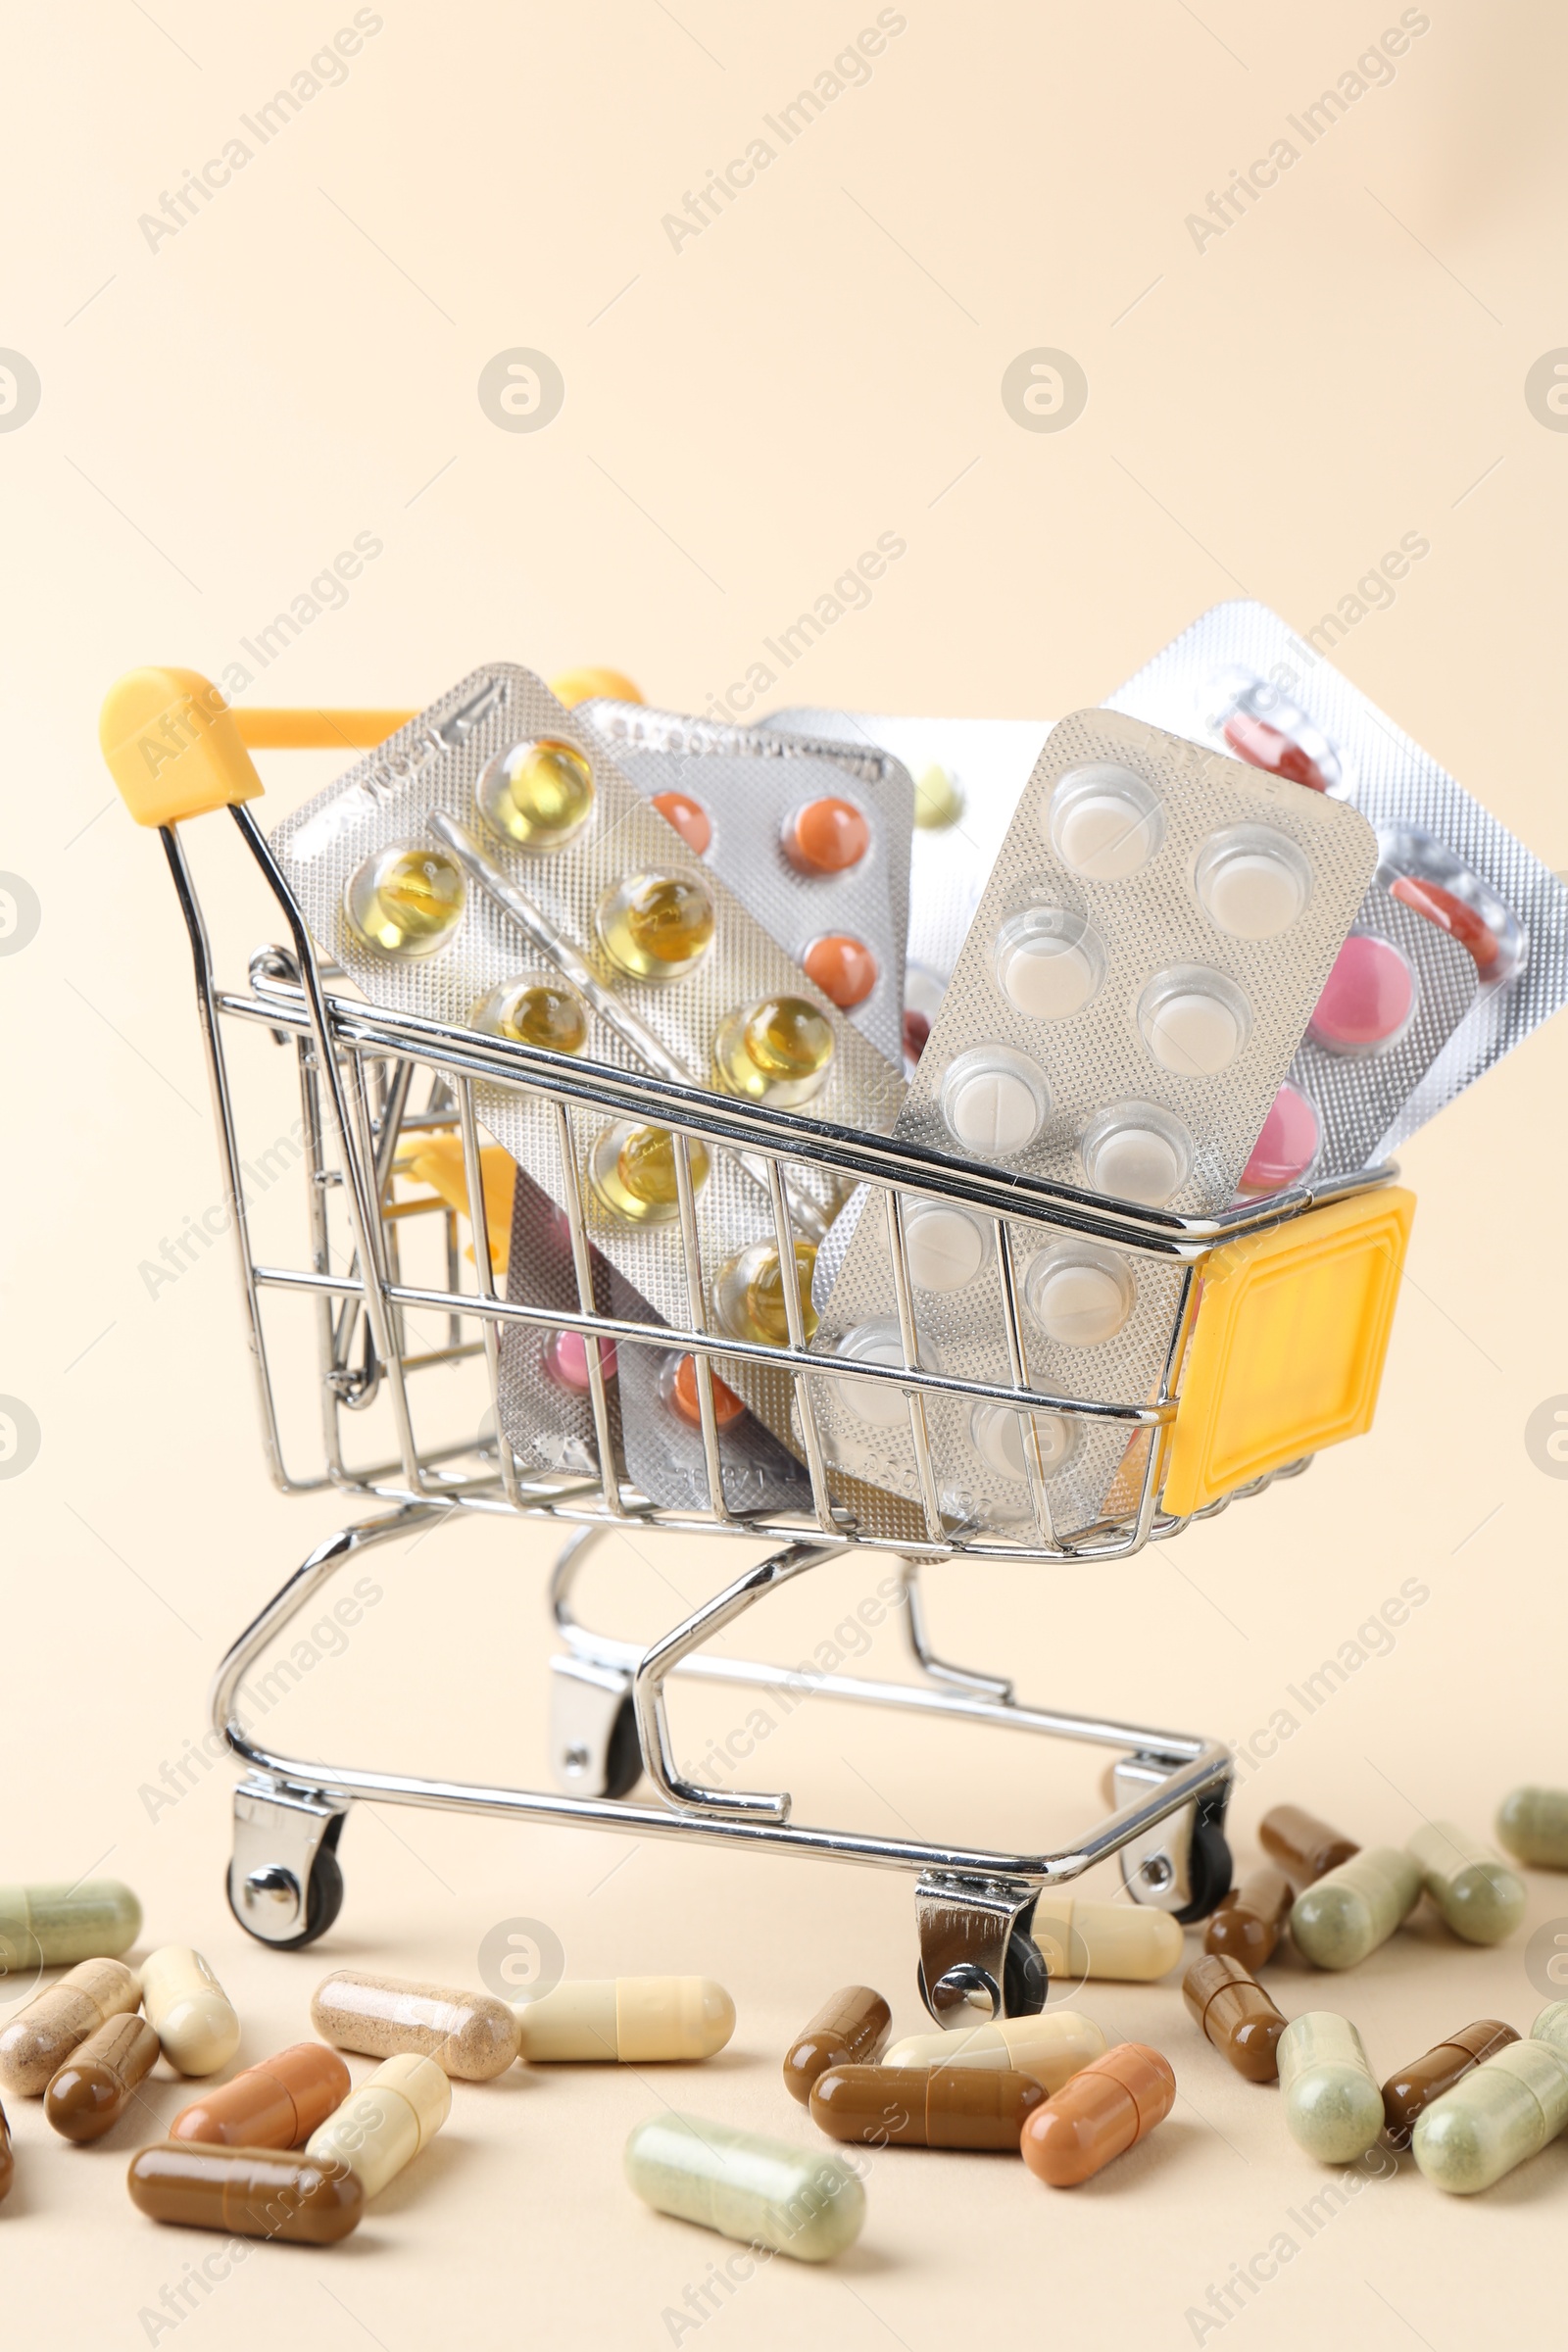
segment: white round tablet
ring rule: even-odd
[[[843,1379],[832,1383],[838,1399],[862,1421],[879,1428],[908,1427],[906,1396],[894,1384]],[[878,1318],[850,1330],[835,1352],[858,1361],[905,1366],[905,1356],[896,1319]]]
[[[940,1108],[952,1136],[966,1150],[984,1156],[1012,1155],[1026,1149],[1040,1133],[1051,1104],[1044,1074],[1027,1057],[1004,1048],[979,1048],[957,1057],[949,1069],[941,1090]]]
[[[999,931],[995,956],[995,969],[1000,987],[1015,1008],[1033,1018],[1055,1021],[1073,1017],[1095,997],[1103,975],[1104,956],[1098,939],[1079,918],[1059,908],[1037,907],[1009,918]]]
[[[980,1274],[990,1255],[990,1233],[982,1220],[957,1206],[937,1202],[916,1203],[905,1211],[905,1239],[910,1278],[915,1288],[930,1293],[949,1294],[964,1288]]]
[[[1118,1199],[1152,1206],[1163,1205],[1180,1185],[1187,1171],[1183,1156],[1171,1137],[1153,1128],[1131,1124],[1106,1130],[1085,1153],[1086,1172],[1095,1191]]]
[[[1267,849],[1243,849],[1217,860],[1199,887],[1203,906],[1217,927],[1231,936],[1254,942],[1277,937],[1293,926],[1303,910],[1308,892],[1295,862]]]
[[[1164,830],[1159,799],[1147,782],[1131,769],[1106,761],[1069,771],[1060,778],[1052,796],[1049,832],[1057,856],[1071,870],[1096,881],[1119,881],[1143,869],[1159,846]]]
[[[1048,1339],[1062,1346],[1086,1348],[1103,1344],[1123,1328],[1133,1307],[1133,1286],[1122,1262],[1109,1253],[1069,1247],[1061,1251],[1051,1251],[1035,1261],[1026,1277],[1025,1294],[1030,1312]]]
[[[1140,1028],[1150,1052],[1160,1066],[1180,1076],[1212,1076],[1229,1067],[1242,1043],[1242,1025],[1233,1007],[1219,994],[1194,988],[1169,993],[1140,1014]]]
[[[970,1424],[970,1441],[979,1457],[998,1475],[1025,1481],[1029,1474],[1026,1453],[1026,1434],[1023,1416],[1008,1407],[983,1403],[975,1405]],[[1070,1445],[1070,1425],[1058,1414],[1038,1414],[1035,1421],[1041,1466],[1048,1476],[1065,1460]]]

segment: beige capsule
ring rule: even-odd
[[[1020,2072],[1035,2079],[1051,2095],[1079,2071],[1105,2054],[1107,2044],[1102,2031],[1094,2020],[1067,2007],[1033,2015],[985,2023],[967,2031],[946,2031],[908,2036],[891,2046],[882,2060],[883,2067],[983,2067]]]
[[[324,1979],[312,2001],[312,2021],[319,2035],[337,2047],[383,2059],[406,2053],[431,2057],[450,2077],[477,2081],[494,2079],[518,2057],[521,2027],[507,2003],[480,1992],[343,1971]]]
[[[171,1945],[154,1949],[142,1966],[142,2001],[147,2020],[157,2034],[165,2058],[182,2076],[203,2079],[220,2070],[232,2056],[240,2040],[239,2019],[207,1960],[193,1948]]]
[[[367,2198],[376,2196],[428,2143],[449,2118],[452,2097],[448,2074],[430,2058],[404,2053],[385,2062],[317,2130],[307,2142],[305,2156],[318,2162],[334,2159],[348,2166],[358,2177]]]
[[[602,2061],[625,2063],[700,2060],[713,2055],[729,2041],[735,2027],[735,2004],[726,1989],[710,1979],[663,1977],[570,1981],[532,2002],[513,2004],[521,2032],[520,2054],[526,2062]]]
[[[140,2003],[140,1984],[136,1972],[116,1959],[98,1958],[80,1963],[34,1998],[0,2034],[0,2083],[23,2096],[41,2095],[74,2049],[113,2017],[133,2012]]]

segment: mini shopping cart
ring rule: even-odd
[[[1197,1920],[1228,1891],[1230,1755],[1217,1740],[1021,1703],[1006,1678],[949,1664],[929,1646],[918,1577],[928,1561],[1115,1562],[1305,1465],[1313,1449],[1370,1426],[1411,1205],[1384,1169],[1202,1219],[1140,1209],[923,1149],[368,1004],[314,949],[299,908],[247,805],[262,790],[246,747],[356,749],[381,743],[407,712],[233,710],[195,673],[156,668],[122,678],[104,707],[103,748],[133,816],[160,831],[191,949],[265,1449],[273,1482],[286,1493],[334,1487],[383,1507],[320,1543],[231,1645],[213,1686],[213,1722],[240,1762],[227,1899],[247,1932],[279,1948],[307,1945],[329,1929],[341,1906],[340,1832],[355,1802],[411,1805],[692,1841],[719,1840],[914,1873],[921,1996],[943,2023],[1040,2008],[1047,1971],[1029,1931],[1039,1892],[1116,1853],[1131,1897]],[[239,1687],[269,1645],[359,1555],[461,1513],[556,1519],[565,1531],[549,1596],[562,1648],[551,1660],[554,1790],[524,1790],[312,1762],[268,1748],[238,1719]],[[665,1702],[671,1678],[700,1678],[1089,1742],[1108,1752],[1112,1812],[1064,1846],[1016,1853],[796,1823],[788,1794],[698,1786],[676,1766]],[[806,1163],[868,1192],[887,1219],[904,1366],[856,1368],[903,1391],[921,1481],[917,1535],[893,1546],[831,1498],[812,1400],[835,1359],[809,1353],[796,1286],[787,1172]],[[1030,1384],[1010,1228],[1094,1239],[1180,1268],[1181,1310],[1158,1394],[1113,1402],[1049,1394]],[[1127,1432],[1131,1469],[1114,1514],[1067,1539],[1056,1536],[1036,1461],[1034,1525],[1009,1541],[945,1515],[924,1400],[935,1394],[1113,1424]],[[582,1108],[673,1131],[689,1277],[689,1328],[653,1327],[597,1311],[568,1111]],[[882,1681],[716,1656],[706,1645],[769,1593],[861,1544],[898,1552],[914,1682]],[[575,1314],[501,1297],[492,1265],[474,1085],[488,1080],[530,1089],[556,1106],[577,1288]],[[962,1204],[994,1221],[1011,1381],[955,1380],[921,1367],[903,1220],[907,1204],[932,1198]],[[697,1142],[764,1160],[782,1268],[789,1344],[742,1343],[710,1323],[685,1148]],[[618,1528],[729,1538],[776,1547],[647,1646],[609,1639],[577,1621],[573,1587],[594,1543]],[[613,1344],[694,1355],[709,1506],[661,1508],[633,1490],[617,1451],[600,1351]],[[307,1241],[294,1263],[261,1262],[254,1248],[229,1041],[239,1029],[268,1034],[296,1066]],[[538,1472],[517,1460],[500,1425],[500,1332],[512,1318],[583,1334],[597,1436],[595,1475]],[[792,1380],[812,1501],[810,1511],[744,1516],[725,1507],[710,1358],[772,1362]],[[253,955],[245,988],[220,985],[181,823],[223,807],[274,903],[287,938]],[[313,1312],[321,1466],[301,1477],[285,1465],[270,1319],[290,1294]],[[434,1368],[468,1359],[483,1371],[491,1411],[483,1430],[459,1442],[425,1433],[420,1385]],[[451,1197],[409,1190],[399,1151],[433,1130],[460,1141],[472,1264]],[[376,1400],[393,1427],[391,1459],[354,1466],[355,1417]],[[407,1262],[417,1225],[440,1240],[437,1278],[416,1280]],[[445,1326],[445,1345],[417,1347],[412,1325],[432,1317]],[[629,1801],[644,1774],[654,1801]]]

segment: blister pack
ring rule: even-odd
[[[762,724],[767,730],[867,749],[879,746],[896,756],[915,780],[915,794],[906,982],[906,1051],[912,1061],[923,1047],[1004,834],[1051,728],[1050,721],[924,718],[797,707],[771,714]]]
[[[662,1350],[638,1346],[620,1351],[622,1370],[619,1387],[627,1473],[634,1487],[662,1506],[699,1511],[709,1507],[709,1483],[694,1357],[673,1348]],[[717,1358],[713,1364],[712,1390],[724,1508],[737,1515],[811,1510],[811,1490],[807,1470],[749,1409],[742,1396],[723,1376],[729,1359]]]
[[[621,769],[825,994],[891,1061],[902,1054],[904,987],[914,792],[908,773],[891,753],[662,712],[638,704],[596,701],[580,706],[580,715],[604,735]]]
[[[277,827],[271,843],[317,940],[374,1004],[721,1090],[861,1128],[890,1128],[904,1093],[902,1075],[825,998],[617,769],[605,742],[523,668],[500,663],[470,675]],[[694,1309],[679,1219],[675,1149],[669,1132],[553,1103],[522,1088],[481,1083],[475,1104],[485,1126],[559,1205],[571,1197],[563,1141],[581,1174],[587,1234],[658,1319],[686,1327]],[[697,1229],[713,1326],[748,1340],[784,1338],[782,1280],[764,1166],[750,1155],[691,1145]],[[788,1178],[798,1233],[797,1261],[808,1279],[813,1247],[840,1202],[831,1177],[796,1166]],[[734,1375],[755,1409],[788,1441],[790,1385],[767,1369]],[[543,954],[566,986],[540,992],[533,976]]]
[[[1117,713],[1080,711],[1054,729],[1009,828],[894,1134],[1123,1201],[1200,1215],[1230,1199],[1372,875],[1377,844],[1356,812]],[[1006,1222],[1030,1384],[1057,1396],[1138,1405],[1160,1394],[1179,1355],[1191,1288],[1181,1268],[1153,1255]],[[906,1219],[922,1369],[1011,1386],[997,1239],[991,1222],[953,1205],[915,1203]],[[1008,1409],[932,1397],[926,1407],[945,1509],[994,1525],[1032,1509],[1026,1432]],[[841,1250],[837,1231],[820,1264],[818,1349],[860,1361],[902,1362],[884,1220],[860,1213]],[[894,1385],[846,1379],[822,1383],[824,1449],[843,1470],[911,1500],[920,1494],[906,1405]],[[1035,1430],[1036,1463],[1056,1533],[1092,1523],[1128,1470],[1124,1432],[1052,1415]]]
[[[587,1339],[576,1331],[508,1320],[501,1327],[498,1392],[502,1429],[519,1461],[528,1467],[568,1475],[597,1476],[600,1469]],[[520,1166],[516,1172],[507,1267],[506,1297],[512,1301],[576,1314],[580,1309],[570,1234],[565,1214]],[[613,1341],[596,1340],[612,1451],[622,1443],[618,1354]],[[590,1250],[594,1311],[604,1314],[624,1312],[624,1285],[617,1304],[613,1273],[597,1250]]]
[[[1477,982],[1470,1005],[1370,1150],[1381,1157],[1413,1133],[1568,999],[1568,891],[1510,832],[1279,616],[1256,602],[1237,600],[1211,609],[1117,691],[1106,706],[1226,747],[1262,769],[1356,807],[1377,831],[1379,887],[1466,952]]]

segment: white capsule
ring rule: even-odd
[[[318,2161],[333,2157],[349,2165],[358,2177],[367,2199],[377,2194],[423,2149],[447,2121],[452,2099],[450,2079],[431,2057],[406,2052],[386,2061],[318,2128],[306,2143],[305,2155]]]
[[[528,2063],[581,2061],[634,2063],[706,2059],[724,2047],[733,2034],[736,2014],[732,1998],[722,1984],[702,1977],[651,1977],[564,1983],[535,2001],[513,2003],[521,2031],[521,2057]]]
[[[1105,1903],[1046,1888],[1036,1906],[1031,1934],[1054,1980],[1091,1978],[1150,1983],[1168,1974],[1184,1958],[1185,1940],[1181,1924],[1170,1912],[1133,1902]]]
[[[988,2022],[967,2031],[934,2032],[909,2036],[894,2044],[879,2063],[885,2066],[955,2066],[1018,2071],[1038,2081],[1049,2094],[1058,2090],[1068,2079],[1105,2053],[1105,2036],[1095,2020],[1065,2007],[1031,2016]]]
[[[141,1968],[143,2009],[158,2036],[164,2057],[182,2075],[203,2078],[219,2071],[234,2053],[240,2038],[240,2021],[206,1959],[192,1948],[170,1945],[156,1949]]]

